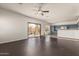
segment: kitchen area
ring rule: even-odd
[[[72,51],[75,55],[79,55],[79,25],[77,24],[73,24],[71,25],[62,25],[54,26],[54,28],[53,33],[55,31],[56,35],[55,33],[57,40],[57,44],[60,48],[61,46],[63,50],[65,48]],[[54,35],[55,34],[53,34],[53,35]]]

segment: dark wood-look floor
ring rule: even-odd
[[[42,39],[36,38],[31,38],[27,39],[19,41],[9,43],[1,44],[0,45],[0,55],[5,56],[5,55],[8,56],[69,56],[76,55],[71,49],[60,46],[59,46],[56,38],[47,39],[41,38]]]

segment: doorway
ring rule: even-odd
[[[28,25],[28,37],[39,37],[41,34],[41,24],[35,23],[33,23],[29,22]]]

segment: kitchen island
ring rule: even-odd
[[[58,30],[57,33],[57,37],[67,38],[78,39],[79,39],[79,30]]]

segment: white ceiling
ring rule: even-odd
[[[53,24],[54,23],[65,22],[63,21],[68,22],[69,21],[70,22],[74,22],[74,24],[77,20],[76,16],[79,16],[79,4],[75,3],[71,3],[73,4],[69,3],[71,4],[65,3],[66,4],[62,3],[64,4],[60,3],[51,3],[47,4],[46,2],[46,4],[44,3],[42,7],[42,10],[49,10],[49,13],[47,13],[43,16],[39,14],[38,15],[36,10],[38,10],[39,3],[28,3],[24,4],[23,2],[23,4],[13,3],[7,4],[9,3],[1,3],[0,6],[1,7],[14,11],[18,12],[27,16],[28,16],[40,19],[44,21],[46,21]]]

